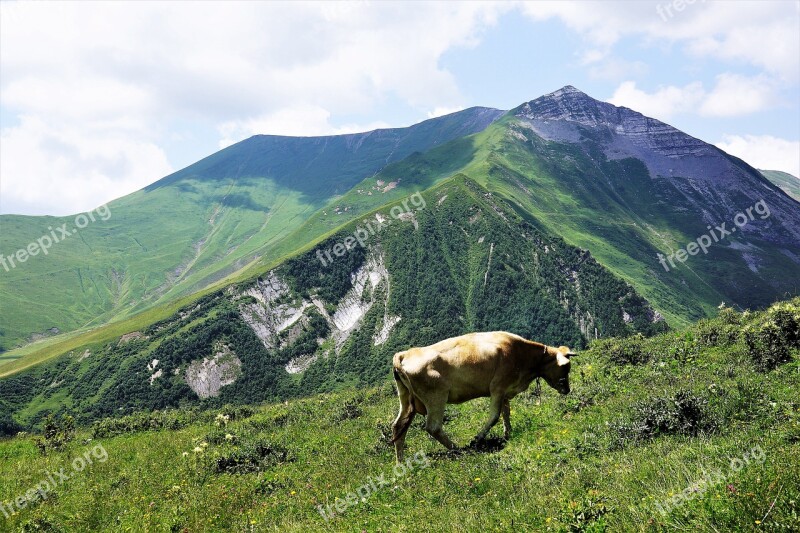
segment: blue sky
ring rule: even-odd
[[[253,134],[321,135],[409,125],[433,116],[475,105],[508,109],[570,83],[594,97],[641,111],[720,147],[758,167],[800,173],[800,2],[732,2],[665,0],[659,2],[399,3],[89,3],[0,3],[0,213],[65,214],[86,210],[138,189],[221,148]]]

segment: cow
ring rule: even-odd
[[[396,353],[393,359],[393,372],[400,402],[400,411],[393,425],[392,441],[395,446],[397,463],[402,462],[406,434],[417,412],[426,416],[425,430],[435,439],[450,450],[457,448],[443,430],[443,421],[446,404],[457,404],[481,397],[490,397],[490,417],[473,442],[482,442],[503,413],[504,438],[509,440],[511,432],[509,401],[519,393],[525,391],[533,380],[540,377],[564,396],[570,392],[569,382],[570,358],[575,355],[567,346],[550,347],[505,331],[472,333],[448,339],[426,347],[418,347]]]

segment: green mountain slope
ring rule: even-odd
[[[238,270],[258,258],[271,257],[270,248],[299,226],[309,215],[381,168],[410,154],[483,129],[502,112],[485,108],[473,108],[404,128],[381,130],[359,134],[302,138],[258,136],[240,142],[126,197],[111,202],[97,219],[76,232],[76,217],[0,216],[0,252],[9,257],[62,225],[73,234],[52,246],[46,256],[40,253],[15,266],[0,267],[0,350],[6,350],[47,334],[100,325],[194,292]]]
[[[187,402],[244,403],[285,398],[379,382],[385,377],[390,359],[398,350],[475,330],[508,330],[550,344],[582,347],[590,337],[661,332],[667,326],[631,286],[614,277],[588,254],[534,228],[484,189],[464,176],[455,176],[415,198],[407,211],[401,202],[361,218],[313,248],[260,277],[208,295],[166,319],[107,342],[89,344],[62,357],[0,380],[0,405],[20,423],[36,424],[48,413],[71,412],[83,423],[103,416],[182,405]],[[318,259],[358,229],[374,223],[383,216],[385,228],[326,265]]]
[[[427,151],[403,152],[403,157],[362,178],[365,169],[350,172],[352,188],[325,191],[336,196],[303,212],[313,191],[289,161],[313,159],[309,155],[283,145],[272,155],[250,160],[241,153],[224,151],[186,170],[179,178],[168,178],[141,194],[174,194],[173,202],[196,194],[198,200],[215,195],[225,198],[213,176],[225,176],[246,182],[248,176],[271,173],[270,163],[283,153],[287,165],[277,174],[291,176],[287,184],[277,184],[274,197],[258,200],[272,188],[254,188],[234,201],[241,203],[279,204],[278,192],[290,194],[294,200],[270,209],[265,226],[262,211],[241,208],[254,216],[251,226],[243,222],[245,215],[207,217],[220,227],[198,241],[186,237],[186,246],[203,242],[184,266],[172,273],[177,280],[160,293],[155,289],[151,300],[161,302],[197,299],[197,288],[257,277],[299,251],[307,250],[345,225],[389,202],[398,201],[461,172],[513,207],[517,214],[546,235],[563,238],[569,245],[588,251],[598,262],[636,289],[673,327],[710,314],[723,301],[742,309],[763,307],[800,289],[800,213],[796,203],[742,161],[654,119],[591,98],[570,86],[517,107],[479,132],[437,144]],[[112,328],[100,328],[88,334],[4,354],[8,358],[24,355],[21,361],[6,367],[15,369],[83,346],[119,337],[123,322]],[[131,318],[128,332],[169,316],[175,307],[150,307],[147,315],[134,315],[145,303],[110,315]],[[325,186],[324,169],[340,163],[320,147],[319,166],[306,178],[320,188]],[[141,291],[141,284],[127,282],[119,285],[129,292]],[[750,210],[745,225],[735,228],[733,221]],[[48,295],[42,292],[35,301],[44,308]],[[724,237],[716,228],[722,223],[732,232]],[[446,140],[427,133],[428,144]],[[100,324],[109,318],[108,313],[87,323]],[[174,247],[164,246],[163,255],[178,254]],[[698,253],[698,243],[708,242],[704,253]],[[50,314],[58,315],[60,307],[52,304]],[[361,165],[355,158],[347,165]]]
[[[780,188],[788,195],[800,202],[800,179],[797,177],[785,172],[773,170],[759,170],[767,179]]]
[[[448,455],[415,421],[407,438],[409,454],[417,454],[408,467],[395,469],[393,451],[386,439],[398,407],[392,383],[256,407],[228,407],[212,410],[169,410],[100,421],[90,429],[82,429],[60,449],[49,449],[44,456],[27,435],[0,440],[0,501],[14,513],[0,518],[3,531],[393,531],[796,531],[800,526],[800,353],[782,337],[800,322],[800,300],[763,313],[740,314],[726,308],[718,318],[646,341],[605,341],[573,358],[571,395],[564,397],[545,386],[539,398],[529,391],[511,401],[512,437],[502,444],[495,427],[488,448]],[[445,428],[458,445],[466,445],[485,421],[489,402],[480,400],[448,407]],[[759,368],[748,347],[748,332],[763,332],[769,322],[785,326],[775,347],[789,350],[791,359],[773,369]],[[62,470],[71,477],[18,510],[11,501],[40,483],[44,473]],[[78,473],[73,470],[73,460],[86,454],[93,460]]]
[[[313,214],[297,233],[302,239],[328,231],[344,218],[357,216],[372,208],[375,196],[366,193],[385,189],[385,184],[397,184],[379,200],[398,199],[456,172],[462,172],[514,206],[520,214],[536,226],[590,252],[598,261],[635,287],[674,326],[711,314],[722,301],[743,308],[761,307],[800,290],[800,214],[797,204],[764,179],[758,171],[712,146],[641,114],[595,100],[573,88],[566,88],[514,109],[482,132],[449,143],[390,165],[336,200],[336,210],[326,209]],[[683,249],[685,263],[672,255]],[[728,235],[716,230],[723,224]],[[697,242],[706,244],[703,254]]]

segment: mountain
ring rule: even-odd
[[[118,390],[117,385],[130,379],[130,394],[119,391],[113,401],[133,407],[192,396],[183,366],[227,353],[225,336],[242,334],[261,361],[255,374],[265,379],[247,387],[270,398],[377,379],[394,347],[428,341],[469,329],[511,329],[544,341],[583,344],[595,336],[656,331],[668,324],[675,328],[714,313],[721,301],[739,308],[762,308],[777,300],[798,293],[800,276],[800,212],[796,203],[746,163],[668,125],[625,108],[598,101],[570,86],[500,113],[478,109],[482,119],[467,131],[482,130],[446,141],[428,133],[428,150],[405,149],[396,159],[376,161],[377,172],[347,171],[349,190],[331,185],[313,205],[313,187],[269,182],[273,188],[295,196],[289,207],[273,198],[267,217],[255,207],[265,189],[254,184],[236,203],[236,208],[257,218],[257,228],[243,233],[241,218],[220,222],[213,212],[230,213],[216,178],[248,184],[248,175],[271,173],[273,159],[286,162],[279,175],[291,175],[291,182],[302,181],[302,172],[291,174],[288,160],[308,167],[310,157],[285,148],[295,141],[281,140],[282,148],[258,161],[234,150],[221,152],[127,200],[164,197],[176,202],[219,196],[200,218],[203,228],[213,228],[188,267],[193,275],[176,274],[178,287],[150,299],[163,302],[111,324],[5,355],[20,359],[0,367],[8,375],[50,360],[41,372],[72,368],[69,381],[86,371],[75,362],[86,354],[111,354],[115,363],[105,372],[91,372],[108,380],[99,390]],[[316,254],[387,206],[455,182],[470,191],[469,201],[451,202],[442,195],[408,223],[417,225],[445,209],[451,214],[402,239],[382,242],[383,252],[356,251],[320,270]],[[356,301],[371,302],[384,278],[394,295],[378,299],[392,312],[369,318],[383,324],[402,318],[382,343],[368,347],[375,334],[351,305],[338,326],[335,319],[341,297],[359,285],[363,291]],[[281,334],[301,336],[306,344],[275,356],[257,350],[249,330],[280,336],[270,324],[277,312],[283,321],[302,320],[313,329]],[[183,355],[172,362],[168,393],[146,382],[141,357],[150,357],[158,346],[171,346]],[[213,295],[233,283],[257,291],[250,296],[267,307],[248,322],[231,299]],[[473,234],[468,223],[477,210],[498,213],[506,222],[495,238]],[[55,391],[38,388],[23,396],[33,407],[24,412],[29,421],[62,403],[49,401]],[[202,349],[184,349],[155,336],[153,322],[175,328],[176,344],[191,333]],[[270,271],[277,274],[283,302],[267,305],[262,286]],[[359,333],[339,347],[334,333],[354,319]],[[429,284],[421,286],[399,266],[403,257],[418,258],[412,270]],[[320,168],[335,164],[317,138]],[[195,324],[192,309],[213,307],[212,315]],[[560,267],[540,268],[553,249],[558,251]],[[591,281],[582,280],[580,264],[597,271]],[[235,331],[210,319],[224,312]],[[307,178],[322,188],[326,182],[322,170]],[[295,301],[294,312],[284,316],[278,307]],[[247,258],[226,272],[231,256]],[[188,208],[175,225],[191,220],[193,211]],[[234,394],[240,385],[222,387],[221,395]],[[63,405],[72,405],[71,391],[62,392]],[[283,368],[297,357],[289,369],[309,368],[295,375]],[[187,247],[203,236],[184,235]],[[362,264],[373,264],[367,284]],[[479,298],[476,285],[493,289]],[[128,227],[125,238],[142,238]],[[285,214],[278,226],[272,211]],[[266,350],[277,341],[260,339]],[[461,236],[484,241],[460,243]],[[157,227],[147,238],[161,239]],[[310,379],[313,386],[294,388]],[[349,353],[348,342],[361,349]],[[333,384],[318,376],[335,376]]]
[[[637,333],[651,334],[667,329],[662,317],[629,285],[611,274],[588,254],[538,230],[484,188],[462,175],[455,176],[404,203],[394,203],[351,223],[307,251],[252,280],[211,293],[168,318],[108,342],[95,343],[0,381],[0,406],[23,424],[36,424],[49,412],[72,412],[83,423],[122,413],[173,407],[203,400],[206,404],[241,403],[275,400],[379,382],[387,375],[387,361],[404,346],[425,344],[470,331],[508,329],[546,343],[584,347],[588,338]],[[355,246],[340,258],[330,252],[354,235],[361,236],[365,246]],[[370,236],[367,228],[381,221],[384,228]]]
[[[46,256],[30,257],[25,262],[0,268],[0,351],[56,333],[100,325],[197,291],[233,273],[258,258],[278,259],[269,250],[316,210],[393,161],[483,129],[503,112],[475,107],[408,127],[337,136],[300,138],[258,135],[226,148],[139,191],[109,203],[86,227],[75,232],[77,217],[0,216],[0,252],[7,257],[53,232],[63,224],[72,235],[53,245]]]
[[[782,189],[785,193],[793,198],[800,203],[800,178],[797,177],[785,172],[773,170],[760,170],[761,174],[775,185]]]
[[[297,236],[320,235],[341,223],[343,217],[356,217],[372,208],[376,200],[364,194],[390,182],[398,185],[380,199],[396,199],[425,188],[456,172],[465,174],[511,204],[525,218],[545,232],[562,237],[568,243],[591,252],[598,261],[633,286],[674,326],[709,315],[723,301],[741,308],[762,307],[800,291],[800,206],[746,163],[668,125],[631,110],[596,100],[570,86],[516,107],[481,132],[467,139],[459,139],[389,165],[378,175],[366,179],[336,201],[336,210],[321,210],[311,216]]]

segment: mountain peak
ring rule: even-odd
[[[593,98],[571,85],[567,85],[559,89],[524,104],[515,110],[515,115],[529,119],[554,120],[564,120],[581,123],[586,126],[596,126],[604,124],[614,123],[618,121],[620,108],[608,103],[599,101]]]
[[[616,159],[624,154],[644,160],[653,175],[673,175],[678,171],[693,176],[700,168],[684,168],[685,164],[674,160],[685,156],[713,155],[717,152],[715,148],[662,122],[625,107],[618,107],[610,103],[594,99],[569,84],[555,91],[523,104],[510,112],[543,138],[554,141],[578,142],[587,134],[587,130],[597,132],[608,154]],[[667,158],[654,157],[653,153]]]
[[[589,96],[584,93],[575,87],[571,85],[566,85],[563,87],[542,97],[557,97],[566,94],[580,94],[585,96]]]

